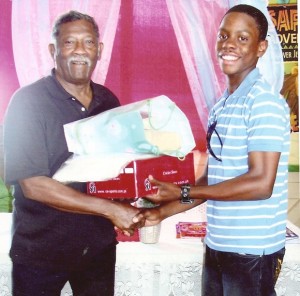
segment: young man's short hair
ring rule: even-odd
[[[268,23],[267,19],[263,13],[258,9],[255,7],[248,5],[244,4],[240,4],[232,7],[227,11],[225,15],[226,15],[232,12],[237,12],[244,13],[252,17],[255,21],[257,25],[257,27],[259,31],[259,36],[260,40],[265,40],[267,35],[268,29]]]

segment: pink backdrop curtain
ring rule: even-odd
[[[93,76],[93,80],[99,83],[103,84],[106,78],[107,72],[109,66],[119,14],[121,0],[98,1],[96,0],[66,0],[62,1],[56,0],[31,0],[23,1],[14,0],[12,7],[12,34],[14,58],[15,62],[18,79],[21,86],[28,84],[48,74],[53,65],[53,63],[47,50],[49,42],[51,41],[51,29],[54,21],[57,16],[72,9],[86,13],[94,17],[99,27],[101,41],[105,44],[101,59],[101,63],[98,63]]]

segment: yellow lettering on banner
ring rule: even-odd
[[[287,9],[279,10],[277,16],[275,10],[269,9],[269,13],[276,28],[279,32],[284,30],[287,31],[297,31],[298,21],[297,10],[295,9]]]
[[[280,10],[278,16],[278,25],[277,27],[279,31],[284,30],[288,31],[292,30],[295,31],[297,26],[297,11],[295,10]]]

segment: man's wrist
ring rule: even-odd
[[[186,184],[182,186],[181,185],[180,199],[180,203],[183,204],[190,204],[194,202],[194,200],[190,198],[190,191],[191,187],[190,184]]]

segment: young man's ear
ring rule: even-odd
[[[261,42],[260,40],[258,51],[258,57],[262,57],[266,51],[268,47],[268,40],[262,40]]]

